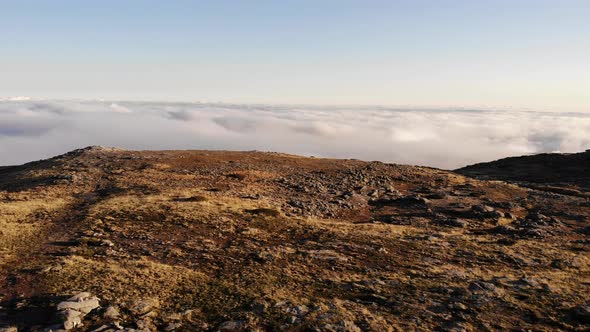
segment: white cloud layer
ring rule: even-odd
[[[306,155],[358,159],[431,166],[450,169],[481,161],[488,161],[508,156],[545,152],[577,152],[590,148],[590,113],[470,110],[425,110],[374,108],[248,105],[187,103],[160,103],[81,101],[38,101],[19,99],[0,100],[0,165],[16,164],[53,156],[73,149],[90,145],[114,146],[131,149],[211,149],[275,151]]]

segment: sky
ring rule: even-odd
[[[590,0],[505,0],[483,1],[462,0],[352,1],[348,0],[252,1],[168,1],[136,0],[64,1],[0,0],[0,97],[28,96],[33,98],[126,100],[327,105],[368,105],[425,108],[465,108],[567,112],[590,112]]]
[[[88,145],[101,145],[135,149],[214,149],[275,151],[323,157],[350,158],[432,166],[449,169],[510,156],[549,152],[576,152],[590,149],[590,0],[387,0],[212,1],[182,0],[50,0],[0,0],[0,165],[17,164],[49,157]]]

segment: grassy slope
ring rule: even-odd
[[[162,305],[153,322],[160,328],[181,316],[185,330],[214,329],[227,320],[244,320],[251,326],[269,330],[319,328],[346,329],[350,324],[373,331],[451,328],[470,330],[501,329],[571,329],[585,326],[571,314],[571,308],[584,302],[590,290],[590,262],[586,235],[576,232],[588,226],[589,208],[580,197],[552,196],[507,184],[473,180],[454,173],[425,168],[353,161],[307,158],[278,154],[198,151],[136,152],[90,149],[4,172],[0,177],[0,257],[4,314],[15,324],[32,326],[50,317],[52,296],[62,296],[87,290],[101,297],[103,306],[114,303],[123,309],[123,325],[133,326],[136,318],[126,309],[139,298],[157,298]],[[492,219],[471,214],[471,205],[487,203],[522,220],[531,210],[558,217],[561,224],[544,229],[544,239],[489,232],[499,224],[514,224],[513,219]],[[403,195],[431,196],[427,205],[413,204],[373,205],[368,202],[392,187]],[[444,226],[436,221],[458,215],[468,223],[464,229]],[[36,300],[46,309],[33,320],[22,319]],[[99,314],[88,317],[87,328],[105,323]],[[310,312],[294,315],[295,307],[305,305]],[[180,315],[187,310],[194,310],[190,317]],[[482,289],[482,282],[493,285]]]

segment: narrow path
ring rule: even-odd
[[[77,245],[80,233],[84,231],[84,221],[93,206],[107,197],[102,192],[112,185],[102,174],[98,179],[93,189],[81,195],[76,201],[55,214],[52,218],[52,223],[41,232],[25,246],[21,247],[11,260],[0,266],[0,324],[16,325],[21,330],[27,331],[36,326],[49,324],[55,311],[52,305],[58,302],[61,298],[53,294],[48,293],[44,286],[45,269],[59,264],[61,257],[70,255],[70,248]]]

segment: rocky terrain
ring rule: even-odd
[[[556,153],[506,158],[492,162],[473,165],[462,168],[456,172],[481,179],[488,179],[508,181],[524,186],[541,190],[584,197],[590,197],[590,150],[581,153],[567,154]]]
[[[209,151],[133,151],[92,147],[21,166],[0,167],[0,331],[497,331],[588,331],[590,327],[590,215],[588,154],[509,159],[450,172],[431,168],[359,161],[310,158],[274,153]],[[555,160],[555,164],[535,159]]]

